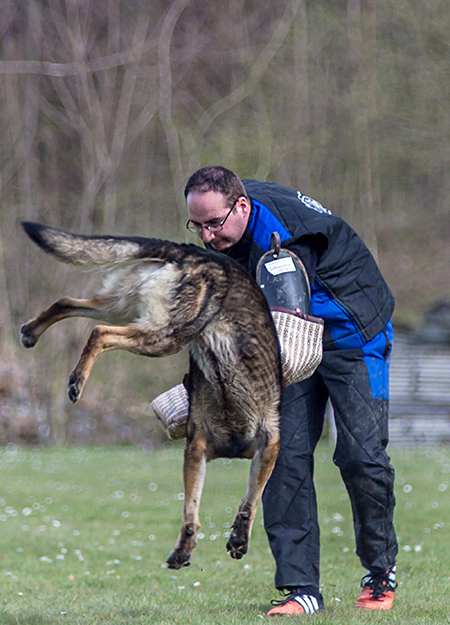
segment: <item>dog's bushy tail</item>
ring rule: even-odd
[[[105,267],[129,263],[141,259],[151,259],[167,262],[175,260],[180,254],[179,247],[185,247],[181,244],[175,244],[168,241],[138,237],[122,237],[94,235],[90,236],[75,234],[33,222],[22,222],[22,227],[30,238],[43,250],[63,262],[84,268]]]

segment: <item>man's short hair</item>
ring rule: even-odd
[[[225,196],[229,206],[231,206],[242,196],[249,198],[243,184],[239,177],[232,171],[222,166],[208,166],[198,170],[191,175],[187,182],[184,193],[186,198],[192,192],[205,193],[211,191],[219,192]]]

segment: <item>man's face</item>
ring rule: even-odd
[[[210,191],[206,192],[192,192],[187,195],[187,207],[190,221],[197,227],[197,234],[205,243],[209,243],[216,251],[223,251],[234,245],[241,239],[246,229],[251,209],[249,202],[245,197],[241,196],[237,201],[231,213],[227,216],[232,207],[227,204],[225,196],[221,192]],[[205,226],[209,225],[225,218],[227,217],[222,230],[214,232],[208,230]]]

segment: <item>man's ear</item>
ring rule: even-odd
[[[248,217],[250,215],[251,209],[251,204],[249,200],[244,196],[241,196],[238,200],[236,204],[237,209],[244,217]]]

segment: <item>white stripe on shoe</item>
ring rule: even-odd
[[[294,599],[301,605],[304,610],[306,614],[311,614],[319,610],[319,605],[316,598],[312,596],[306,595],[299,596],[295,596]]]

